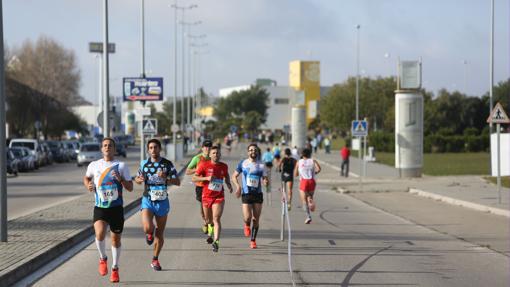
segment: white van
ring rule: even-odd
[[[36,170],[42,163],[43,158],[42,154],[42,150],[41,146],[38,141],[34,139],[30,139],[16,138],[17,139],[12,139],[9,144],[9,148],[16,147],[24,147],[28,148],[35,157],[36,159]]]

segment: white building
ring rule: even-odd
[[[266,123],[261,127],[262,129],[279,130],[283,130],[284,125],[290,125],[291,119],[291,113],[292,101],[295,97],[295,91],[293,88],[286,86],[277,86],[275,81],[273,85],[259,85],[265,89],[268,92],[269,96],[267,104],[268,106]],[[220,97],[226,97],[235,91],[239,92],[240,91],[249,90],[252,85],[240,85],[242,86],[231,87],[220,89],[219,92]]]

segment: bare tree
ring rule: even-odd
[[[54,40],[45,36],[41,36],[34,45],[29,39],[19,48],[12,48],[9,52],[9,59],[7,59],[7,72],[9,77],[26,85],[31,88],[51,97],[58,101],[67,107],[74,105],[82,101],[79,92],[81,77],[80,71],[76,63],[76,57],[74,51],[66,49],[60,44]]]

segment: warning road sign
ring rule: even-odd
[[[148,134],[157,134],[157,119],[153,119],[149,118],[150,119],[144,119],[142,123],[143,129],[143,134],[147,135]]]
[[[487,120],[488,123],[498,124],[505,123],[510,123],[510,119],[504,110],[501,104],[498,102],[492,111],[490,115]]]
[[[362,120],[360,121],[352,121],[351,132],[353,137],[354,136],[367,136],[368,134],[368,126],[367,121]]]

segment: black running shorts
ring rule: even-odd
[[[242,203],[245,204],[253,204],[257,203],[258,204],[262,204],[263,202],[263,193],[250,193],[246,194],[242,194]]]
[[[288,181],[292,182],[293,180],[293,176],[290,172],[290,174],[285,172],[282,172],[281,176],[281,180],[284,182],[290,182]]]
[[[124,210],[123,206],[119,206],[108,208],[102,208],[95,206],[93,214],[93,221],[94,223],[99,220],[105,221],[110,227],[111,232],[118,234],[122,233],[124,225]]]
[[[203,187],[201,186],[196,186],[195,190],[196,194],[196,200],[200,202],[202,202],[202,195]]]
[[[265,162],[265,166],[268,168],[272,168],[273,166],[272,162]]]

